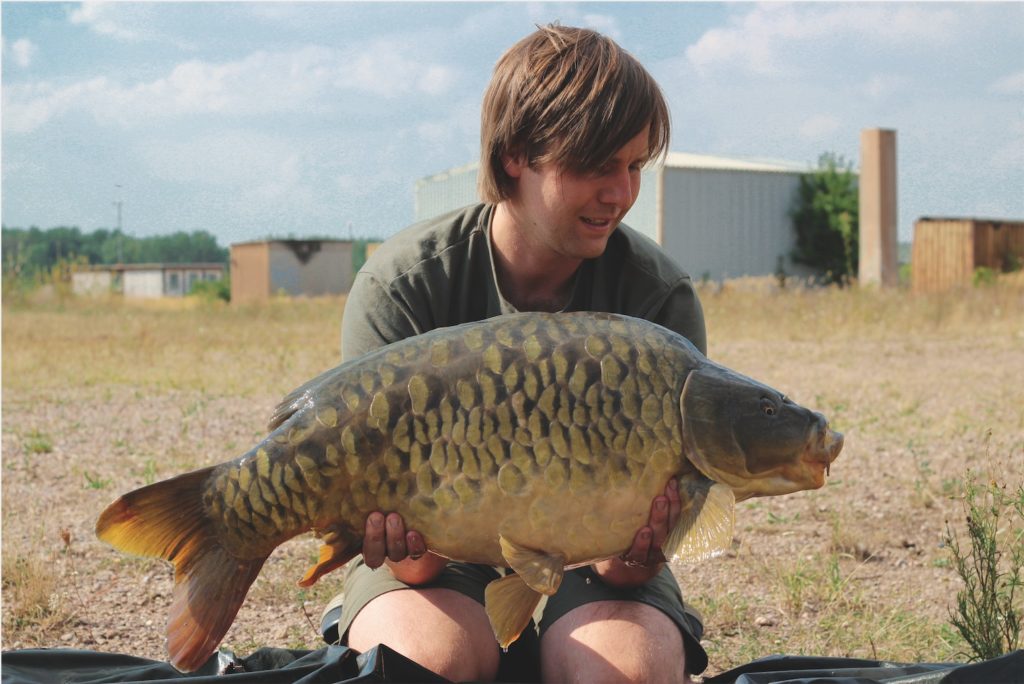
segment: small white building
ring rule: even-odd
[[[120,277],[115,281],[115,273],[108,268],[97,268],[91,267],[86,270],[77,270],[71,273],[72,291],[75,295],[92,296],[99,296],[116,292],[115,283],[119,288]]]
[[[181,297],[188,294],[197,282],[222,280],[224,276],[225,264],[217,263],[183,263],[179,264],[157,263],[119,264],[104,266],[95,266],[72,273],[72,290],[75,294],[92,295],[107,293],[121,293],[127,298]]]
[[[717,280],[739,277],[773,275],[781,267],[789,275],[808,276],[813,270],[794,263],[790,256],[796,237],[790,214],[802,174],[813,170],[810,166],[789,162],[746,160],[673,152],[668,154],[664,164],[646,169],[642,174],[640,195],[623,222],[659,243],[694,279],[707,278]],[[478,164],[474,163],[416,181],[415,220],[424,220],[478,201],[476,186]]]

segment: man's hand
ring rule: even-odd
[[[404,522],[400,514],[393,512],[386,516],[380,512],[373,512],[367,517],[362,551],[365,564],[371,568],[377,568],[386,562],[395,578],[412,585],[427,583],[438,576],[446,564],[448,560],[427,551],[425,541],[419,532],[405,529]]]
[[[652,503],[648,524],[636,532],[631,548],[621,556],[596,563],[593,567],[602,581],[612,586],[640,586],[655,577],[662,568],[664,556],[661,547],[678,520],[681,508],[677,480],[673,477],[666,487],[663,495],[656,496]]]

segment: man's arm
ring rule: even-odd
[[[668,292],[666,297],[644,317],[649,320],[681,334],[693,343],[702,354],[707,355],[707,336],[703,308],[690,278],[685,275]]]
[[[372,275],[361,271],[356,277],[346,300],[341,327],[341,345],[342,359],[347,360],[358,357],[383,346],[424,332],[407,305],[389,292],[385,284]]]

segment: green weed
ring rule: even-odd
[[[91,474],[87,471],[84,471],[83,474],[88,488],[99,490],[105,489],[109,485],[111,484],[112,480],[96,475]]]
[[[951,554],[954,567],[965,585],[956,598],[956,609],[950,611],[950,621],[970,647],[972,659],[987,660],[1019,648],[1021,644],[1022,613],[1014,598],[1024,581],[1024,483],[1015,492],[994,481],[984,484],[978,482],[974,473],[968,471],[964,488],[963,505],[966,518],[968,547],[962,546],[959,535],[946,523],[946,544]]]
[[[53,445],[50,437],[37,429],[33,429],[27,434],[23,443],[23,447],[26,453],[31,454],[51,453],[53,450]]]

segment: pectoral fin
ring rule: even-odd
[[[318,563],[307,571],[304,577],[298,582],[301,587],[310,587],[322,576],[344,565],[359,553],[358,547],[345,547],[329,544],[324,544],[320,546]]]
[[[485,589],[485,609],[497,640],[501,648],[506,648],[515,641],[527,626],[542,596],[527,585],[519,575],[511,574],[489,583]]]
[[[524,547],[499,535],[499,541],[503,556],[508,564],[532,590],[547,595],[553,595],[557,590],[563,578],[565,562],[565,558],[557,554],[549,554]]]
[[[731,488],[706,478],[680,480],[680,496],[684,504],[680,519],[663,546],[667,553],[674,559],[689,561],[701,561],[712,557],[728,549],[732,542],[734,528],[735,498]]]

